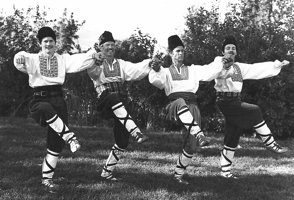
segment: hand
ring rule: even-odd
[[[25,64],[25,56],[21,55],[16,58],[16,63],[19,64]]]
[[[151,68],[155,71],[158,72],[160,71],[160,69],[162,61],[157,57],[153,57],[153,58],[150,63]]]
[[[105,58],[104,57],[102,53],[100,52],[98,53],[94,53],[92,57],[95,59],[95,63],[100,66],[100,64],[101,66]]]
[[[290,62],[286,60],[283,60],[281,63],[281,68],[285,66],[289,65]]]
[[[230,69],[230,68],[233,64],[234,63],[232,58],[228,56],[225,56],[222,58],[223,68],[227,70]]]
[[[229,70],[233,64],[233,62],[228,62],[230,63],[223,63],[223,67],[225,70]]]

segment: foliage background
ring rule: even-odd
[[[294,37],[293,33],[294,27],[293,2],[289,0],[278,1],[274,0],[240,0],[240,2],[228,5],[230,9],[223,18],[220,14],[218,7],[213,7],[209,10],[192,7],[187,10],[185,31],[182,36],[186,49],[186,64],[206,64],[212,61],[214,57],[221,54],[222,41],[226,35],[234,35],[239,42],[238,47],[238,61],[249,63],[287,59],[291,62],[290,66],[284,68],[278,76],[262,80],[245,80],[242,94],[245,101],[257,104],[261,107],[266,120],[276,136],[286,137],[293,136],[291,132],[294,128],[294,104],[293,55]],[[66,9],[61,17],[57,19],[48,19],[46,9],[42,10],[37,6],[26,10],[15,9],[14,15],[5,16],[0,12],[0,116],[17,116],[28,117],[27,103],[30,99],[32,90],[28,85],[28,75],[19,72],[13,65],[13,55],[22,50],[36,54],[40,49],[35,36],[37,31],[42,25],[52,26],[59,36],[58,45],[60,53],[67,52],[71,54],[83,52],[76,42],[78,38],[77,31],[85,22],[76,20],[73,13],[69,14]],[[139,82],[125,83],[129,94],[129,105],[133,116],[142,128],[173,130],[179,127],[165,121],[162,108],[165,104],[166,98],[163,92],[150,85],[147,78]],[[106,125],[110,122],[103,121],[95,110],[95,92],[92,84],[86,72],[67,75],[64,88],[69,109],[71,123],[81,125]],[[138,29],[126,40],[117,42],[117,57],[134,62],[138,62],[151,56],[157,43],[156,38],[143,33]],[[213,82],[202,82],[197,93],[203,120],[202,126],[205,131],[223,132],[223,116],[218,112],[214,102],[215,98],[213,86]],[[165,67],[170,61],[170,57],[165,57]],[[251,133],[251,129],[246,132]],[[94,49],[97,45],[93,44]]]

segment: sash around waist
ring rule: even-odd
[[[48,86],[42,86],[33,88],[34,93],[35,92],[39,92],[42,91],[51,92],[56,91],[54,92],[61,91],[62,93],[62,86],[60,85],[52,85]]]
[[[173,92],[175,93],[171,93],[168,97],[169,101],[173,101],[177,99],[182,98],[186,101],[191,102],[195,102],[195,103],[197,102],[197,98],[196,94],[195,94],[191,92]]]

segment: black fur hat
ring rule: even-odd
[[[184,48],[184,45],[182,41],[181,40],[178,35],[173,35],[169,37],[168,40],[168,48],[170,51],[174,51],[172,50],[179,46],[183,46]]]
[[[100,45],[106,42],[110,41],[115,42],[114,37],[113,39],[112,33],[108,31],[104,31],[104,32],[99,38],[99,45]]]
[[[225,37],[222,47],[222,51],[224,51],[225,46],[229,44],[232,44],[236,46],[236,50],[237,48],[237,42],[234,36],[230,35],[226,37]]]
[[[45,26],[45,27],[40,28],[38,32],[37,37],[40,43],[42,42],[43,38],[48,37],[52,37],[55,42],[56,42],[56,35],[54,31],[49,27]]]

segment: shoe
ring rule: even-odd
[[[77,139],[73,138],[75,139],[71,139],[69,142],[71,152],[73,153],[77,151],[81,148],[81,146]]]
[[[54,184],[52,179],[42,179],[42,182],[41,183],[46,189],[47,190],[51,193],[57,193],[59,189],[59,185],[55,184]]]
[[[109,181],[112,182],[117,182],[123,180],[120,178],[114,177],[113,174],[111,174],[107,176],[101,176],[103,180]]]
[[[240,178],[236,176],[230,172],[228,173],[221,172],[220,176],[221,174],[221,177],[228,179],[238,179]]]
[[[204,135],[198,135],[200,136],[196,137],[199,147],[202,147],[210,145],[209,144],[209,142]]]
[[[266,148],[271,151],[275,153],[282,154],[282,153],[286,153],[288,150],[289,149],[285,147],[281,147],[278,143],[274,142],[273,145],[274,146],[267,146]]]
[[[140,144],[143,143],[149,139],[149,137],[145,135],[141,134],[143,133],[137,132],[136,131],[135,140],[136,142]]]
[[[182,176],[180,177],[178,177],[174,176],[174,180],[178,183],[184,185],[189,185],[189,182],[185,180],[184,180]]]

